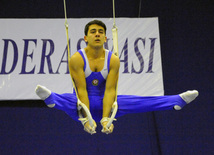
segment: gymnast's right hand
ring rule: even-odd
[[[87,121],[84,125],[84,130],[89,133],[91,134],[91,135],[96,133],[96,128],[97,126],[95,121],[93,119],[93,125],[95,126],[91,127],[89,121]]]

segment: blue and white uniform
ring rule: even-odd
[[[116,117],[131,113],[137,113],[154,111],[167,110],[173,110],[174,105],[178,105],[182,108],[186,103],[179,95],[161,96],[144,97],[140,96],[130,95],[118,95],[117,100],[118,105],[118,109]],[[113,53],[107,50],[105,52],[105,60],[103,69],[99,72],[92,72],[90,68],[88,60],[84,48],[78,51],[82,57],[84,61],[84,69],[86,80],[88,94],[90,105],[90,111],[94,120],[97,122],[102,119],[103,105],[103,100],[107,76],[109,72],[109,67],[112,54]],[[46,105],[54,103],[56,109],[62,110],[75,120],[79,119],[77,108],[77,98],[75,93],[57,94],[53,92],[51,94],[45,101]]]

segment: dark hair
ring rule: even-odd
[[[84,31],[84,32],[87,37],[88,29],[89,31],[89,26],[93,25],[94,24],[98,25],[104,28],[105,32],[106,35],[106,30],[107,30],[106,26],[102,21],[98,20],[94,20],[92,21],[91,21],[87,24],[86,25]]]

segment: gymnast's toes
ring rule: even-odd
[[[190,90],[188,91],[187,91],[181,94],[179,94],[180,96],[187,104],[193,101],[194,99],[195,101],[195,99],[199,94],[200,93],[196,90]]]
[[[45,87],[40,85],[37,85],[36,89],[35,90],[36,94],[43,100],[44,100],[50,96],[51,95],[51,91]]]
[[[178,95],[188,104],[194,100],[195,100],[198,95],[199,95],[199,92],[196,90],[191,90],[187,91]],[[177,105],[175,105],[174,108],[176,110],[180,110],[183,108],[181,106]]]

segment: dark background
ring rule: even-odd
[[[42,101],[0,101],[0,154],[91,154],[137,154],[154,155],[158,154],[169,155],[210,155],[214,154],[214,93],[214,77],[213,68],[214,64],[213,60],[214,56],[213,52],[214,46],[213,40],[214,10],[214,0],[120,0],[115,0],[116,10],[116,17],[123,17],[139,18],[146,17],[158,17],[159,19],[164,85],[166,95],[177,94],[190,89],[197,89],[200,93],[199,97],[192,103],[180,111],[163,111],[129,115],[119,118],[115,125],[115,129],[113,135],[105,135],[100,133],[101,127],[98,128],[98,133],[92,136],[84,132],[81,124],[74,121],[64,113],[60,111],[47,108]],[[64,18],[63,0],[0,0],[0,18]],[[100,1],[96,0],[67,0],[67,10],[68,18],[112,17],[112,0],[107,0]]]

